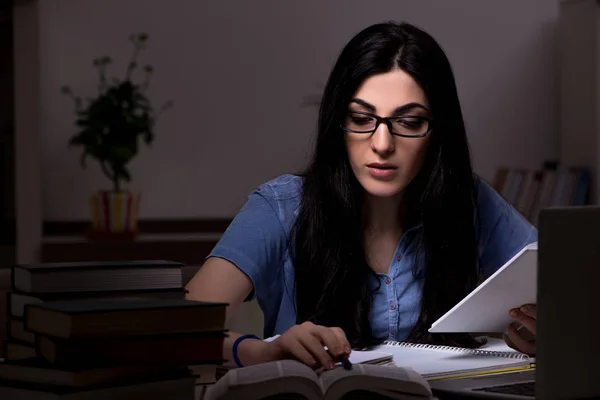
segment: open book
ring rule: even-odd
[[[294,360],[282,360],[230,370],[215,384],[207,388],[202,400],[235,400],[239,399],[254,400],[272,398],[318,400],[322,399],[333,400],[363,395],[359,398],[380,399],[415,400],[434,399],[428,382],[410,368],[397,368],[392,366],[361,364],[355,364],[350,371],[340,366],[323,372],[316,371],[302,363]]]

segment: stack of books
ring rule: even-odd
[[[225,336],[225,303],[209,303],[186,300],[182,282],[182,264],[160,261],[138,261],[121,263],[83,263],[24,265],[12,267],[12,292],[8,294],[9,321],[4,364],[0,362],[0,398],[41,398],[53,394],[52,398],[87,399],[114,398],[193,399],[196,383],[213,383],[217,366],[222,363],[222,343]]]
[[[23,324],[24,307],[29,304],[41,304],[51,301],[120,297],[145,298],[185,298],[182,274],[183,264],[169,261],[147,261],[59,263],[30,264],[14,266],[11,271],[12,287],[7,299],[7,337],[4,354],[7,360],[17,360],[35,357],[34,336],[31,332],[25,332]]]

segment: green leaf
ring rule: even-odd
[[[66,85],[61,88],[62,92],[74,98],[76,104],[74,124],[77,132],[68,139],[69,146],[81,146],[80,164],[85,169],[87,159],[91,158],[99,162],[105,174],[118,189],[121,180],[129,181],[131,177],[127,165],[140,151],[139,147],[141,143],[150,146],[154,140],[154,126],[158,117],[150,100],[144,92],[147,88],[149,76],[153,71],[153,67],[147,64],[144,68],[146,74],[139,84],[129,79],[122,81],[117,78],[107,78],[102,83],[102,92],[95,97],[89,98],[85,101],[73,96],[70,88]],[[130,68],[137,68],[137,52],[144,50],[144,45],[150,36],[146,33],[138,33],[130,37],[134,45],[136,57],[132,59]],[[93,59],[93,65],[100,70],[102,80],[107,65],[112,63],[112,59],[107,55]],[[171,108],[172,104],[168,102],[161,107],[161,111]]]
[[[117,163],[123,163],[123,164],[129,161],[134,155],[134,151],[127,147],[116,147],[110,149],[110,158],[116,162]]]
[[[144,142],[148,145],[149,145],[152,143],[154,139],[154,135],[149,131],[148,131],[144,133],[143,138]]]
[[[77,146],[82,144],[83,143],[82,139],[80,135],[76,135],[72,137],[71,138],[68,143],[68,146]]]

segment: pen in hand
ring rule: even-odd
[[[344,355],[342,355],[341,357],[340,355],[340,360],[345,370],[352,370],[352,363],[350,362],[348,357]]]
[[[334,356],[330,353],[331,357],[338,360],[342,365],[345,370],[352,370],[352,364],[349,359],[349,356],[342,354],[336,357]],[[328,350],[326,346],[325,345],[325,350]]]

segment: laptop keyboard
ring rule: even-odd
[[[535,396],[535,382],[521,382],[519,383],[514,383],[500,386],[488,387],[473,389],[475,391],[494,393],[506,394],[528,396]]]

